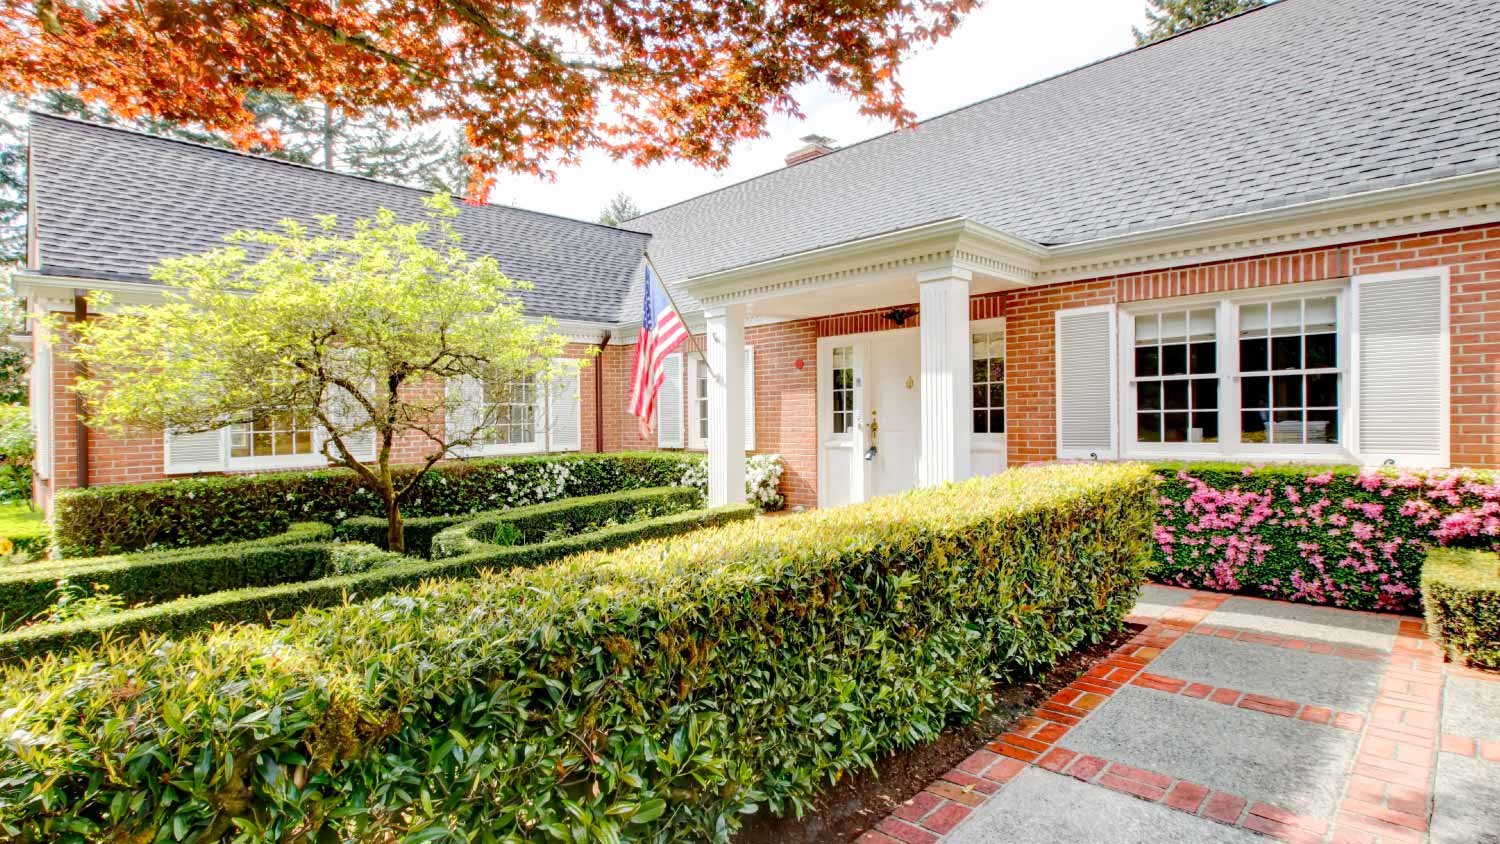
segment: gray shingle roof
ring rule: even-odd
[[[288,216],[310,222],[315,214],[334,213],[350,221],[384,207],[413,220],[421,211],[422,191],[243,154],[35,113],[31,121],[31,174],[42,274],[109,280],[148,280],[150,265],[161,258],[219,247],[222,236],[236,229],[269,229]],[[522,293],[529,313],[596,322],[614,322],[623,297],[639,267],[648,235],[504,206],[464,207],[455,223],[467,252],[493,255],[510,277],[532,282],[536,289]]]
[[[1274,5],[933,118],[911,131],[889,134],[636,218],[626,226],[655,234],[650,254],[667,282],[936,220],[963,216],[1045,244],[1068,243],[1500,167],[1500,2],[1450,0],[1284,0]]]

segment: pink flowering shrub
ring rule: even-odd
[[[1419,605],[1420,567],[1426,551],[1435,546],[1500,548],[1500,485],[1488,474],[1466,471],[1402,472],[1280,465],[1257,467],[1221,464],[1159,466],[1161,510],[1153,533],[1156,544],[1154,578],[1169,584],[1360,609],[1407,610]]]

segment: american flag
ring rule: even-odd
[[[662,283],[648,262],[646,266],[643,290],[643,315],[636,348],[632,381],[631,412],[638,417],[642,436],[650,436],[657,398],[664,376],[664,361],[688,336],[686,326],[673,306]]]

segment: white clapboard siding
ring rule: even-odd
[[[747,345],[744,350],[744,404],[745,450],[750,451],[755,449],[756,432],[755,419],[755,362],[754,347]]]
[[[581,449],[581,416],[580,371],[577,366],[559,361],[560,365],[549,385],[547,438],[549,451],[577,451]]]
[[[684,356],[680,353],[667,356],[664,361],[664,375],[657,401],[658,446],[664,448],[685,448],[684,393]]]
[[[1447,466],[1449,461],[1448,424],[1448,281],[1443,271],[1432,270],[1356,277],[1354,285],[1357,446],[1362,462],[1376,465],[1389,460],[1401,466]]]
[[[226,467],[225,438],[222,428],[204,432],[188,433],[168,430],[164,437],[166,468],[166,473],[173,474],[221,471]]]
[[[367,461],[375,459],[377,437],[374,427],[366,426],[350,433],[345,432],[369,422],[369,415],[363,404],[342,387],[330,386],[325,394],[325,404],[324,411],[339,430],[344,444],[351,456],[358,460]],[[330,446],[329,452],[337,457],[337,448]]]
[[[1060,310],[1056,316],[1057,457],[1112,459],[1116,454],[1115,388],[1115,310],[1112,305]]]
[[[448,442],[473,438],[483,423],[482,399],[483,395],[482,381],[474,376],[461,375],[449,378],[446,384],[449,408],[445,423]],[[470,454],[476,450],[472,445],[454,448],[454,453],[461,455]]]

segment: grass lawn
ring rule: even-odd
[[[45,547],[45,542],[48,535],[48,527],[40,510],[32,510],[25,501],[0,503],[0,537],[7,539],[19,550],[24,551],[40,550]]]

